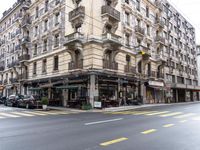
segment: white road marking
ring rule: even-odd
[[[33,115],[21,112],[11,112],[11,114],[22,116],[31,117],[35,115]]]
[[[197,115],[193,113],[189,113],[187,114],[182,115],[178,116],[173,117],[175,118],[180,119],[182,118],[185,118]]]
[[[117,119],[105,120],[99,121],[87,123],[85,123],[86,127],[88,125],[91,125],[98,124],[111,122],[123,120],[123,118],[115,118]]]
[[[6,113],[0,113],[0,116],[7,117],[11,117],[16,118],[21,116],[19,116]]]

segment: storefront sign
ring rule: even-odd
[[[100,102],[95,101],[94,103],[94,107],[97,108],[101,108],[102,107],[102,103]]]
[[[149,85],[151,86],[155,86],[164,87],[164,83],[163,82],[153,81],[149,81]]]

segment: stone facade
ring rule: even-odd
[[[17,9],[12,8],[11,12],[2,18],[0,26],[4,27],[5,21],[8,22],[11,15],[19,11],[23,17],[17,21],[15,26],[21,31],[19,43],[19,54],[14,53],[16,63],[10,70],[6,63],[12,59],[12,53],[5,51],[3,46],[1,46],[1,61],[3,61],[1,68],[3,91],[7,96],[6,90],[8,85],[13,89],[21,89],[14,91],[23,94],[31,94],[49,97],[51,105],[58,105],[74,107],[80,107],[85,104],[90,102],[93,106],[99,102],[105,107],[134,104],[136,99],[140,99],[142,103],[154,103],[177,102],[198,100],[198,90],[196,52],[195,33],[194,27],[174,8],[167,1],[151,0],[48,0],[34,0],[30,1],[18,1]],[[17,84],[10,85],[3,81],[9,78],[8,76],[16,77]],[[3,38],[8,32],[4,30],[1,33],[1,41],[5,41],[3,45],[10,45],[9,41]]]

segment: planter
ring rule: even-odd
[[[47,110],[47,105],[42,105],[43,110]]]
[[[29,109],[29,104],[26,104],[26,109]]]

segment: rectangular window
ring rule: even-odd
[[[46,0],[45,3],[45,12],[49,11],[48,10],[49,0]]]
[[[150,26],[148,25],[146,26],[147,30],[147,35],[150,36]]]
[[[35,26],[35,36],[39,35],[38,34],[38,26]]]
[[[54,37],[54,47],[56,47],[54,48],[59,47],[59,34],[56,34]]]
[[[39,16],[39,8],[37,6],[35,12],[36,12],[35,17],[36,18],[40,17]]]
[[[37,63],[35,61],[33,64],[33,75],[36,75],[37,71]]]
[[[140,0],[136,0],[136,8],[139,12],[140,10]]]
[[[125,44],[126,46],[130,46],[130,38],[129,34],[125,34],[125,39],[126,43]]]
[[[47,31],[48,29],[48,20],[45,20],[44,23],[44,31]]]
[[[130,25],[130,17],[129,13],[125,12],[125,24]]]
[[[150,18],[149,17],[149,7],[147,5],[146,10],[146,17]]]
[[[54,59],[54,71],[58,70],[59,60],[58,56],[55,56]]]
[[[45,39],[44,42],[44,47],[43,51],[46,52],[47,50],[47,39]]]
[[[59,19],[60,13],[56,13],[55,16],[55,26],[59,24]]]
[[[46,73],[47,71],[47,60],[45,58],[42,63],[42,73]]]
[[[37,44],[34,45],[34,50],[33,55],[37,55]]]

